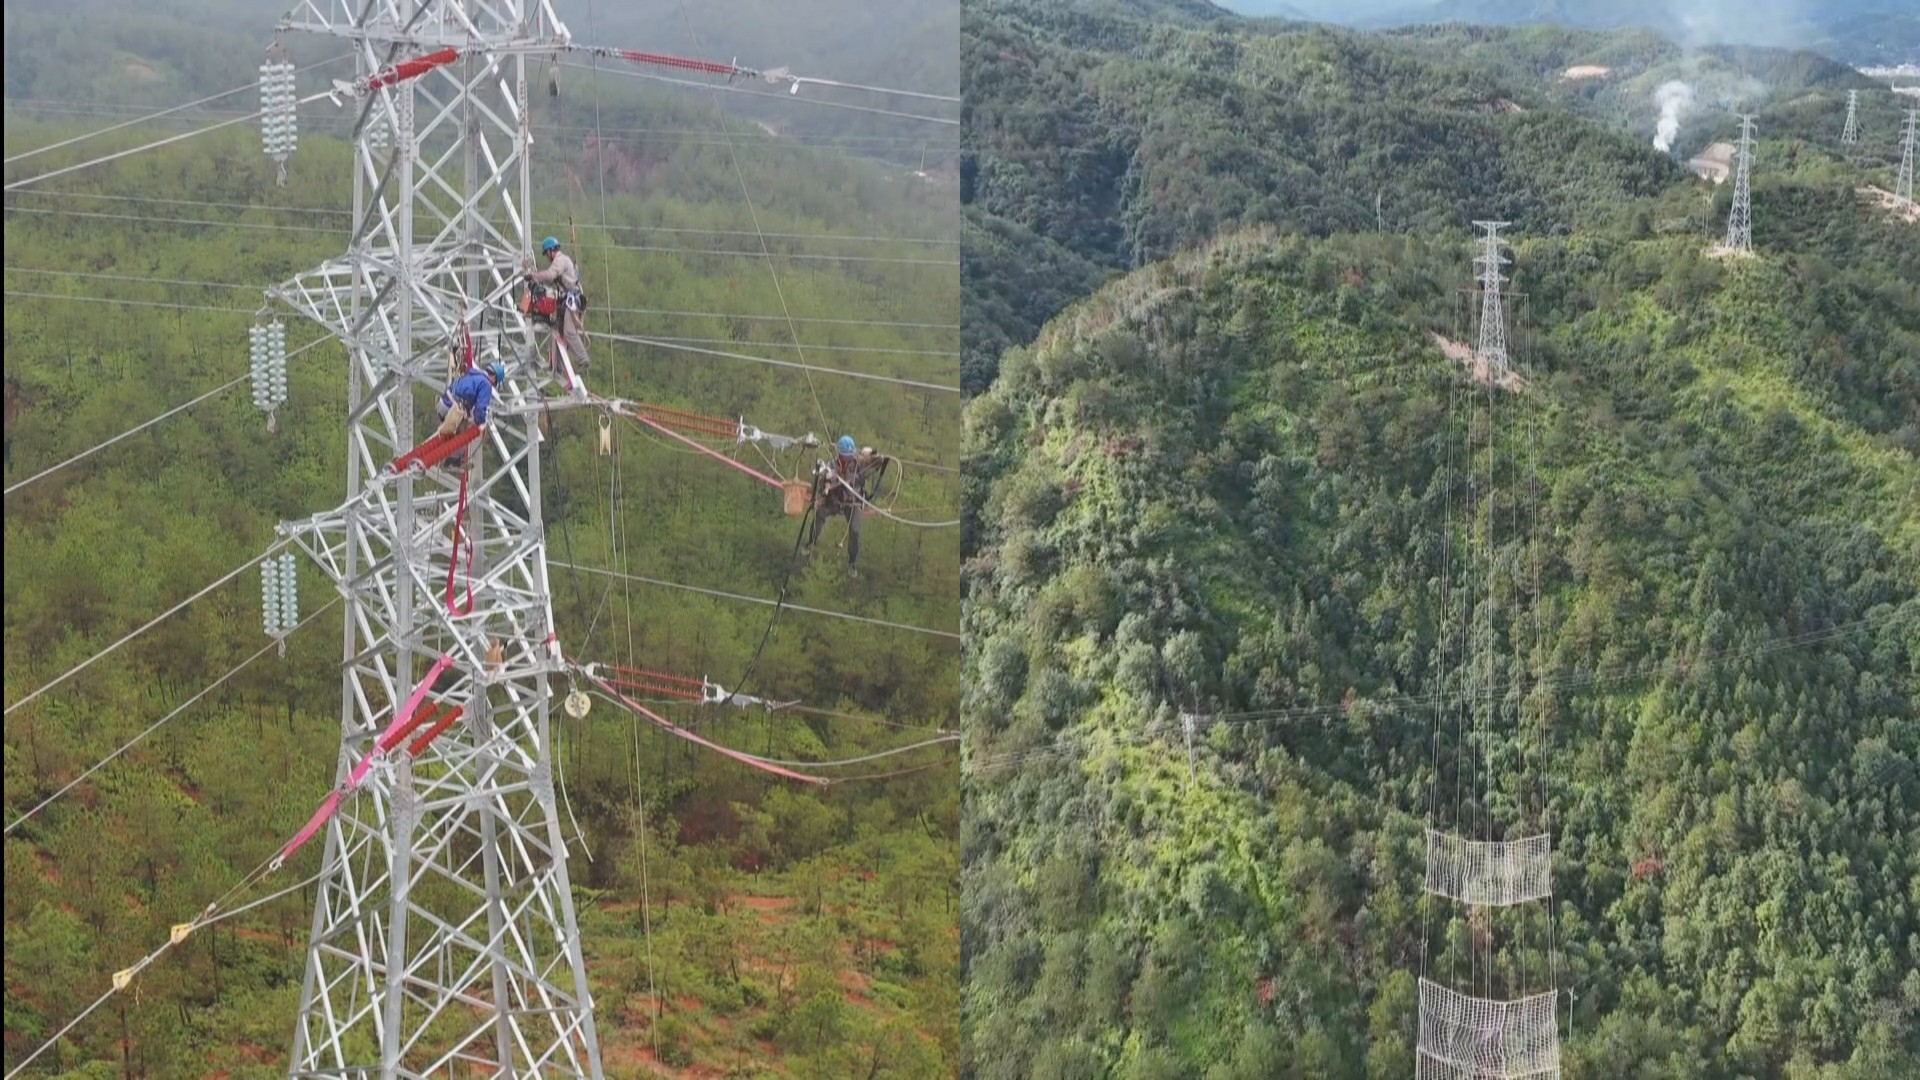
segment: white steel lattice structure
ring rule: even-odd
[[[1896,182],[1895,196],[1897,209],[1903,209],[1912,205],[1913,201],[1914,166],[1916,146],[1916,128],[1920,126],[1920,110],[1909,110],[1904,129],[1902,161]]]
[[[563,661],[552,628],[534,398],[554,380],[537,356],[534,331],[508,300],[530,248],[526,56],[564,46],[568,34],[543,0],[305,0],[280,26],[345,39],[356,53],[358,79],[336,85],[336,97],[356,113],[352,237],[347,252],[268,291],[341,339],[348,364],[347,501],[339,508],[281,528],[332,578],[347,604],[340,776],[363,755],[438,656],[453,658],[426,701],[461,715],[418,755],[397,746],[329,822],[290,1064],[291,1077],[602,1076],[599,1051],[550,771],[549,692]],[[447,382],[449,349],[469,344],[480,362],[498,357],[509,364],[482,439],[469,447],[467,470],[383,471],[433,431],[414,417]],[[563,353],[558,364],[568,386],[579,386]]]
[[[1475,841],[1430,828],[1427,832],[1427,892],[1470,904],[1486,906],[1507,906],[1548,898],[1551,893],[1549,875],[1551,852],[1550,839],[1545,833],[1513,841]]]
[[[1840,141],[1844,146],[1858,143],[1858,129],[1857,114],[1858,90],[1848,90],[1846,117]]]
[[[1426,890],[1433,905],[1466,907],[1465,936],[1474,955],[1468,974],[1491,993],[1499,982],[1500,951],[1495,944],[1495,912],[1544,901],[1548,926],[1552,922],[1551,833],[1546,829],[1545,740],[1541,745],[1540,832],[1510,840],[1492,839],[1511,830],[1494,822],[1498,769],[1490,748],[1495,741],[1491,715],[1481,720],[1477,740],[1486,756],[1478,772],[1487,788],[1468,799],[1463,785],[1456,790],[1456,832],[1436,827],[1432,809],[1427,830]],[[1524,995],[1513,999],[1470,996],[1427,978],[1428,955],[1423,951],[1415,1080],[1558,1080],[1557,965],[1549,962],[1547,992],[1527,994],[1524,958],[1513,987]],[[1490,374],[1506,374],[1509,364],[1500,298],[1502,257],[1498,232],[1505,222],[1479,221],[1485,233],[1478,258],[1483,298],[1477,362]],[[1488,464],[1483,493],[1487,516],[1472,525],[1489,554],[1485,585],[1485,604],[1494,602],[1494,496],[1497,483],[1494,396],[1488,396],[1485,415],[1470,419],[1470,427],[1484,426]],[[1475,710],[1470,708],[1460,716],[1457,768],[1463,779],[1474,767],[1468,760],[1474,740],[1465,724]],[[1478,841],[1466,836],[1469,800],[1485,818],[1486,838]],[[1440,784],[1439,723],[1436,715],[1433,783],[1436,795]],[[1483,686],[1467,697],[1499,713]],[[1470,668],[1489,672],[1492,656],[1468,657]],[[1509,927],[1524,926],[1521,911],[1502,916]],[[1468,615],[1466,642],[1480,640]],[[1515,952],[1524,956],[1527,946],[1515,931]],[[1553,950],[1550,930],[1544,943],[1550,956]]]
[[[1556,993],[1548,992],[1508,1002],[1492,1001],[1460,994],[1423,978],[1419,983],[1420,1036],[1416,1080],[1557,1080],[1560,1074],[1557,1038]]]
[[[1483,252],[1475,261],[1480,268],[1482,300],[1478,345],[1475,354],[1476,367],[1493,379],[1503,378],[1510,372],[1501,289],[1504,279],[1500,268],[1508,262],[1502,254],[1498,230],[1509,223],[1489,221],[1475,221],[1475,225],[1484,229]]]
[[[1733,202],[1729,216],[1725,246],[1730,251],[1745,253],[1752,251],[1750,174],[1753,124],[1752,116],[1742,115],[1741,137],[1736,154]]]

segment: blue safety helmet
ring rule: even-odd
[[[555,237],[549,236],[542,241],[542,250],[543,254],[549,254],[560,247],[560,243]]]
[[[505,370],[503,364],[496,362],[486,366],[486,371],[496,386],[504,382],[505,376]]]
[[[856,452],[857,447],[854,439],[849,435],[842,435],[837,442],[837,447],[838,451],[841,455],[850,456]]]

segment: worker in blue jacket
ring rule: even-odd
[[[458,434],[472,425],[485,426],[496,389],[504,379],[505,373],[503,364],[495,362],[473,368],[462,375],[441,395],[436,404],[436,412],[441,421],[435,436],[450,436]]]

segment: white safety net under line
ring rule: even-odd
[[[1556,1080],[1560,1075],[1557,1036],[1556,991],[1510,1001],[1489,1000],[1460,994],[1423,978],[1419,984],[1419,1023],[1417,1080]]]
[[[1431,829],[1427,830],[1427,891],[1466,903],[1487,906],[1506,906],[1547,898],[1550,894],[1550,837],[1545,833],[1510,842],[1469,840],[1455,835]]]

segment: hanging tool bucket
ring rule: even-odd
[[[787,516],[799,516],[807,510],[810,500],[811,485],[808,481],[797,479],[789,479],[783,482],[784,502],[784,511]]]

